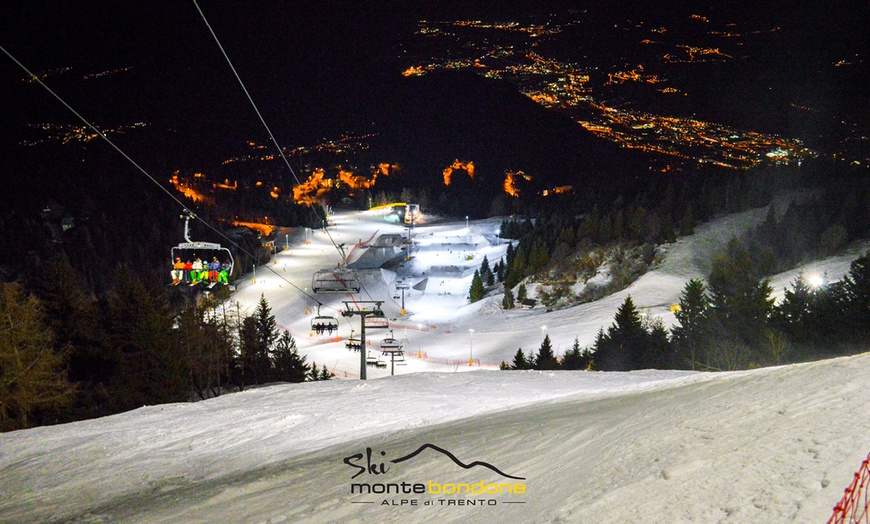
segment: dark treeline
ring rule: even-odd
[[[745,240],[758,269],[767,274],[786,269],[806,260],[835,253],[854,240],[870,237],[870,212],[865,204],[870,196],[870,179],[862,173],[844,172],[842,167],[821,160],[799,170],[772,167],[748,173],[714,174],[689,178],[673,178],[649,185],[631,197],[618,196],[614,200],[604,202],[589,198],[554,198],[550,203],[541,198],[523,207],[529,213],[523,218],[507,220],[502,224],[501,237],[519,240],[519,246],[508,262],[508,270],[504,282],[511,289],[525,277],[538,274],[548,269],[558,270],[573,255],[593,247],[616,243],[647,246],[646,255],[651,260],[652,246],[674,241],[678,235],[692,235],[695,225],[721,215],[769,205],[777,195],[804,191],[808,196],[794,199],[779,218],[774,206],[767,221]]]
[[[733,370],[817,359],[866,351],[870,333],[870,252],[853,262],[849,273],[842,281],[812,285],[802,275],[794,281],[779,304],[774,304],[768,282],[759,278],[748,251],[734,240],[716,259],[708,281],[692,280],[685,285],[676,314],[678,323],[668,332],[660,322],[646,317],[629,295],[618,310],[612,326],[600,329],[592,348],[581,348],[577,340],[560,360],[554,357],[549,338],[545,338],[537,354],[526,355],[520,348],[511,363],[502,363],[502,369],[581,369],[609,371],[625,371],[641,369]]]
[[[870,211],[864,203],[870,198],[870,178],[820,161],[786,182],[781,179],[797,175],[793,172],[772,170],[760,173],[759,178],[740,177],[727,180],[686,181],[669,185],[663,193],[639,194],[629,206],[619,199],[605,212],[597,207],[585,214],[561,213],[555,208],[532,219],[505,221],[502,236],[519,239],[519,248],[509,250],[504,270],[505,308],[513,307],[513,288],[527,277],[559,269],[569,255],[594,245],[621,242],[655,245],[692,232],[695,224],[722,214],[770,204],[777,195],[783,196],[780,210],[772,203],[766,219],[719,253],[711,253],[711,272],[706,281],[694,280],[686,284],[676,315],[680,324],[670,331],[646,318],[629,298],[620,308],[610,329],[601,329],[592,348],[571,347],[558,365],[566,369],[626,370],[648,368],[705,369],[737,369],[839,355],[864,350],[870,335],[870,316],[866,301],[870,289],[867,256],[855,262],[847,279],[815,288],[802,278],[795,281],[782,302],[775,306],[768,283],[762,277],[837,253],[856,240],[870,238]],[[545,369],[534,354],[526,355],[519,351],[510,367]]]
[[[203,399],[265,383],[329,379],[330,373],[299,354],[293,336],[277,327],[269,305],[263,297],[254,312],[245,316],[237,303],[230,301],[227,288],[220,286],[218,293],[189,301],[186,307],[173,308],[164,287],[151,286],[124,266],[118,271],[118,285],[99,299],[94,299],[63,256],[57,256],[46,263],[47,276],[31,295],[18,283],[0,284],[0,327],[5,334],[0,340],[0,430],[18,429],[41,424],[64,422],[112,414],[152,404]]]

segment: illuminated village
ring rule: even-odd
[[[441,71],[469,70],[486,78],[509,82],[521,93],[547,110],[562,113],[595,137],[629,149],[647,153],[650,170],[662,172],[719,168],[742,171],[761,165],[796,165],[819,154],[798,139],[738,128],[692,116],[670,115],[644,108],[647,101],[694,96],[690,88],[669,77],[674,68],[739,61],[739,48],[749,39],[774,35],[782,28],[745,29],[700,15],[691,15],[690,22],[704,28],[705,44],[670,40],[675,32],[664,26],[648,26],[640,21],[624,20],[613,27],[635,39],[642,58],[629,63],[605,65],[591,60],[556,58],[551,51],[554,41],[577,28],[579,18],[537,22],[466,20],[420,20],[415,35],[422,50],[415,63],[405,65],[402,75],[413,78]],[[249,139],[244,152],[222,159],[221,166],[229,167],[274,162],[284,156],[301,162],[297,180],[240,180],[238,176],[213,173],[202,167],[176,171],[171,180],[172,186],[194,201],[212,203],[220,191],[243,191],[251,187],[268,186],[272,198],[311,205],[337,192],[351,196],[377,187],[379,177],[396,177],[401,168],[390,158],[364,168],[355,162],[378,138],[377,132],[349,133],[313,144],[282,147],[280,155],[271,144]],[[69,143],[94,141],[100,134],[79,124],[43,123],[29,124],[38,136],[19,142],[30,146],[50,142]],[[538,177],[521,164],[504,167],[502,188],[506,196],[519,197],[523,185]],[[864,164],[869,137],[856,136],[844,142],[834,158],[858,165]],[[475,179],[475,158],[457,158],[453,164],[442,167],[443,186],[449,186],[456,175]],[[23,81],[78,75],[71,67],[49,69]],[[107,135],[119,134],[150,126],[145,121],[101,129]],[[88,80],[129,73],[132,67],[122,67],[77,76]],[[573,190],[571,186],[557,183],[556,187],[535,190],[540,195],[558,194]],[[818,114],[817,108],[792,103],[791,110]],[[637,88],[644,98],[626,98],[624,90]],[[857,61],[843,58],[833,66],[850,67]]]
[[[421,21],[418,35],[437,52],[424,63],[410,66],[404,72],[404,76],[420,76],[434,71],[467,69],[486,77],[511,82],[525,95],[547,109],[563,112],[580,125],[600,138],[616,143],[623,147],[662,155],[666,158],[659,162],[661,171],[692,165],[713,165],[730,169],[747,169],[765,162],[785,164],[798,163],[817,154],[797,140],[735,128],[694,118],[666,116],[637,109],[638,105],[608,91],[609,87],[630,82],[644,84],[663,96],[689,96],[682,87],[653,72],[663,64],[693,63],[733,60],[733,56],[721,49],[679,44],[654,57],[650,65],[639,64],[606,72],[598,67],[547,58],[538,50],[544,41],[570,27],[557,24],[522,26],[514,22],[490,23],[479,21]],[[730,46],[740,45],[739,39],[747,35],[712,31]],[[645,30],[651,36],[640,41],[644,45],[662,44],[650,38],[669,32],[665,27]],[[709,23],[708,18],[694,17],[699,23]],[[641,30],[644,24],[636,24],[635,29]]]

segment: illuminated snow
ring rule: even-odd
[[[825,522],[870,448],[870,390],[866,386],[870,354],[813,363],[728,373],[697,373],[672,371],[598,372],[497,372],[481,370],[511,358],[519,346],[533,352],[546,332],[560,354],[577,338],[588,346],[599,328],[608,325],[627,294],[648,314],[673,322],[670,310],[687,280],[705,275],[709,246],[722,245],[736,232],[765,218],[762,208],[697,227],[697,233],[668,246],[663,263],[623,291],[590,304],[547,313],[542,309],[503,311],[498,294],[472,305],[465,298],[470,276],[431,278],[425,290],[406,293],[407,314],[403,319],[394,292],[395,271],[375,270],[362,272],[368,294],[384,302],[396,339],[405,340],[408,362],[391,378],[388,370],[368,369],[369,381],[352,380],[359,372],[359,355],[343,348],[351,327],[344,319],[338,337],[309,333],[316,303],[289,284],[308,291],[313,270],[335,266],[338,258],[328,238],[320,231],[300,235],[271,264],[246,277],[235,296],[249,313],[264,294],[280,326],[291,331],[308,359],[335,371],[336,381],[262,387],[194,403],[158,405],[99,419],[0,434],[0,521],[18,522]],[[466,463],[486,461],[523,478],[528,492],[522,497],[488,496],[495,506],[446,506],[436,500],[475,498],[440,495],[382,496],[350,494],[352,469],[343,460],[370,447],[393,457],[404,456],[428,442],[447,450]],[[499,482],[505,479],[479,467],[467,471],[429,451],[378,478],[368,474],[364,482]],[[369,213],[333,216],[332,238],[349,246],[374,235],[402,231]],[[838,280],[866,246],[770,278],[779,295],[801,269]],[[495,264],[497,220],[470,223],[472,238],[492,238],[464,267],[474,268],[484,251]],[[417,228],[431,249],[440,239],[456,241],[449,224]],[[319,296],[323,312],[336,312],[349,297]],[[425,270],[434,250],[417,252],[413,272]],[[383,506],[382,502],[415,498],[421,506]],[[387,332],[371,331],[373,348]],[[405,276],[416,283],[425,276]]]

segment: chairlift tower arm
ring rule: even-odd
[[[342,316],[347,317],[360,316],[360,380],[366,380],[366,340],[365,319],[369,316],[383,316],[383,312],[381,308],[383,301],[358,301],[356,302],[344,301],[345,309],[341,311]],[[366,304],[375,306],[371,309],[361,307],[358,309],[353,309],[354,305],[362,306]]]

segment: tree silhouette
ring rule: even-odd
[[[135,279],[125,266],[118,271],[118,286],[109,294],[105,319],[109,339],[110,353],[117,363],[117,371],[113,376],[109,387],[113,404],[113,410],[128,410],[148,404],[182,401],[187,400],[190,390],[186,355],[174,349],[172,341],[173,314],[164,295],[159,291],[151,290],[141,281]]]
[[[511,365],[509,369],[518,370],[523,370],[532,369],[532,364],[523,352],[522,348],[518,348]]]
[[[503,309],[508,310],[513,309],[515,306],[513,294],[510,289],[505,289],[504,298],[503,296],[502,305]]]
[[[679,324],[674,326],[671,331],[677,357],[682,365],[694,369],[699,357],[699,353],[709,334],[709,298],[706,293],[706,288],[702,281],[697,279],[691,279],[685,286],[680,298],[679,307],[675,314]]]
[[[646,361],[643,354],[646,349],[649,336],[642,322],[640,314],[629,295],[618,309],[613,322],[606,333],[600,330],[594,346],[595,351],[594,358],[596,368],[605,371],[625,371],[641,368]]]
[[[30,427],[32,415],[41,410],[56,410],[70,402],[74,390],[65,377],[63,356],[55,352],[53,334],[44,321],[39,300],[32,296],[26,296],[20,284],[1,284],[0,289],[0,375],[0,431]]]
[[[575,338],[571,347],[566,352],[561,362],[562,369],[569,370],[588,370],[593,359],[591,351],[587,348],[580,348],[579,339]]]
[[[534,369],[539,370],[552,370],[559,369],[559,363],[555,356],[549,336],[550,335],[545,335],[545,337],[534,360]]]
[[[277,342],[273,354],[274,378],[277,380],[297,383],[304,382],[311,368],[306,362],[306,356],[299,354],[294,337],[287,331],[283,331]]]
[[[494,285],[494,279],[495,279],[493,271],[490,267],[487,256],[485,254],[480,267],[480,276],[485,285],[490,286]]]
[[[477,302],[483,298],[485,292],[479,270],[475,270],[469,292],[469,298],[471,303]]]

